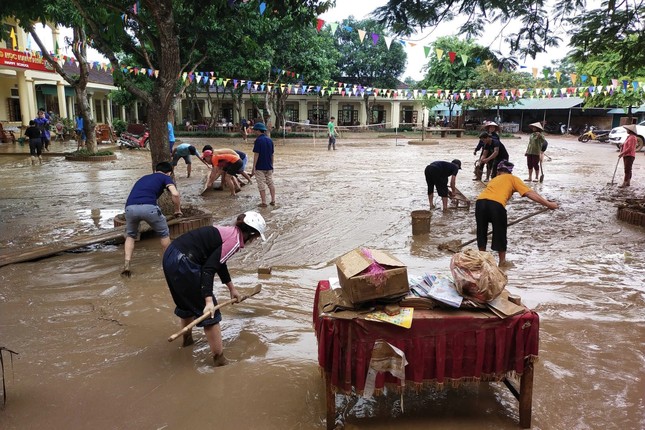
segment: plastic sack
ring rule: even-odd
[[[507,275],[499,269],[492,254],[482,251],[469,249],[465,251],[457,253],[451,259],[450,267],[456,289],[460,295],[473,301],[479,303],[486,303],[496,298],[504,289],[507,283]]]

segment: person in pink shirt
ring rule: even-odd
[[[184,328],[197,318],[208,312],[212,315],[196,326],[203,327],[216,367],[228,364],[223,352],[221,329],[219,323],[222,318],[220,311],[215,309],[217,302],[213,289],[215,273],[219,276],[220,280],[229,290],[230,298],[240,300],[241,296],[233,284],[227,266],[227,261],[236,253],[258,237],[265,241],[266,222],[258,212],[248,211],[237,216],[234,226],[207,226],[196,229],[182,235],[173,241],[164,253],[162,266],[166,280],[176,307],[174,312],[181,320],[181,327]],[[191,331],[183,336],[183,347],[194,344]]]
[[[618,187],[629,187],[632,175],[632,167],[635,159],[637,140],[637,135],[636,126],[631,124],[622,126],[628,131],[628,136],[623,144],[618,157],[623,158],[624,166],[624,178],[623,183]]]

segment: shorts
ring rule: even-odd
[[[196,318],[200,317],[203,313],[205,305],[205,300],[202,296],[201,289],[201,266],[194,263],[178,249],[171,244],[165,252],[163,258],[162,264],[165,277],[176,307],[174,311],[175,315],[183,319]],[[221,321],[222,317],[220,310],[216,310],[214,318],[209,318],[197,324],[200,327],[209,326],[217,324]],[[216,296],[212,295],[214,305],[217,306]]]
[[[133,205],[130,205],[125,208],[126,228],[126,235],[132,238],[136,238],[138,234],[139,225],[141,221],[145,221],[157,234],[163,238],[169,236],[169,230],[166,219],[157,205],[141,204],[137,204]]]
[[[238,170],[238,173],[240,173],[244,172],[248,162],[248,157],[241,159],[242,163],[242,167]]]
[[[234,163],[229,163],[225,166],[223,167],[223,171],[228,174],[234,176],[239,172],[242,167],[243,164],[241,159],[240,159]]]
[[[187,165],[191,164],[191,160],[190,155],[180,156],[182,155],[175,154],[173,157],[172,165],[176,167],[179,159],[184,159],[184,160]]]
[[[272,176],[273,174],[273,170],[256,170],[255,172],[258,189],[261,192],[265,191],[267,186],[270,188],[274,186]]]
[[[448,197],[448,176],[440,176],[440,172],[436,169],[429,165],[425,169],[425,176],[428,189],[428,195],[433,194],[434,189],[436,188],[437,192],[440,197]]]

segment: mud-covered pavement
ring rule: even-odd
[[[268,222],[268,242],[251,244],[228,263],[234,282],[241,291],[258,283],[257,266],[272,266],[272,275],[260,279],[264,291],[245,303],[224,309],[222,326],[226,353],[233,363],[223,368],[212,369],[203,332],[195,330],[197,344],[189,349],[165,340],[179,326],[161,269],[159,240],[151,236],[136,244],[132,279],[122,279],[123,246],[108,245],[0,268],[0,345],[19,352],[11,367],[6,360],[8,404],[0,410],[0,428],[176,429],[205,426],[221,429],[325,429],[324,388],[317,365],[316,342],[310,319],[316,281],[336,275],[333,259],[358,246],[387,249],[408,265],[410,274],[449,273],[450,253],[436,249],[441,242],[474,239],[474,210],[434,211],[428,236],[411,236],[410,211],[428,208],[423,169],[433,160],[461,158],[464,168],[457,178],[457,188],[474,200],[484,184],[472,181],[474,138],[444,139],[433,145],[407,145],[408,138],[339,138],[336,151],[328,151],[321,140],[285,141],[276,136],[275,174],[278,206],[259,210]],[[622,162],[611,186],[617,153],[613,147],[550,136],[544,183],[531,185],[539,193],[560,203],[560,209],[535,216],[509,228],[508,289],[541,315],[540,359],[535,370],[532,423],[534,429],[645,429],[644,377],[645,353],[645,229],[617,221],[615,203],[626,197],[644,197],[645,155],[637,154],[631,188],[623,191],[616,186],[622,181]],[[46,156],[43,166],[30,167],[29,156],[0,156],[0,248],[5,252],[111,228],[135,180],[150,171],[149,152],[119,150],[117,162],[77,163]],[[517,429],[517,402],[502,384],[480,385],[405,396],[405,413],[400,412],[397,395],[350,405],[338,398],[348,429],[428,428],[455,429]],[[245,187],[236,198],[220,191],[199,195],[205,167],[196,160],[189,180],[181,160],[176,181],[184,202],[212,211],[216,221],[229,224],[237,213],[256,208],[259,198],[255,185]],[[526,137],[504,140],[519,177],[526,178]],[[508,206],[509,221],[537,211],[541,206],[516,196]],[[233,147],[251,154],[253,145],[233,140],[186,140],[200,148],[205,144]],[[15,150],[19,145],[1,144],[0,153]],[[91,219],[91,209],[101,209],[101,220]],[[228,298],[223,285],[217,297]],[[53,150],[66,149],[58,142]]]

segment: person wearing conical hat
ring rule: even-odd
[[[545,139],[542,134],[543,128],[539,122],[528,124],[532,132],[529,138],[529,142],[525,154],[527,158],[528,175],[527,182],[535,181],[536,183],[539,179],[539,172],[540,158],[543,144],[545,143]],[[533,172],[535,172],[535,179],[533,179]]]
[[[632,175],[632,168],[636,153],[637,137],[637,130],[635,125],[630,124],[622,126],[628,131],[628,136],[623,144],[618,157],[623,158],[624,168],[624,178],[623,183],[618,187],[629,187]]]

